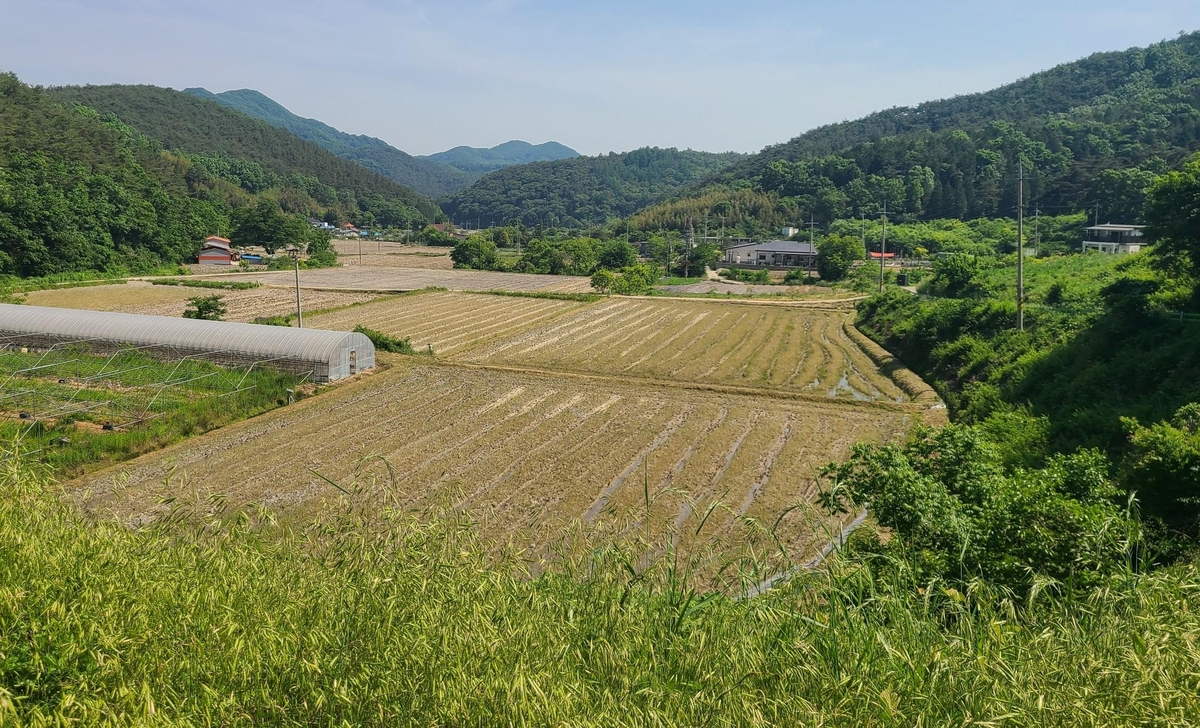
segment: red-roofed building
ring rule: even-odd
[[[198,256],[198,263],[205,265],[231,265],[239,256],[232,251],[230,240],[217,236],[208,236]]]

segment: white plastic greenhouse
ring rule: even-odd
[[[339,380],[375,365],[375,348],[364,334],[239,323],[6,304],[0,304],[0,345],[42,348],[75,344],[102,351],[132,346],[160,352],[169,352],[172,357],[194,357],[237,366],[260,365],[297,373],[310,373],[315,381]]]

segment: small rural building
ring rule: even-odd
[[[766,243],[734,246],[727,249],[724,254],[724,262],[729,265],[771,268],[813,268],[816,263],[816,249],[813,243],[783,240],[774,240]]]
[[[302,375],[309,374],[317,382],[335,381],[375,366],[375,349],[370,339],[360,333],[331,331],[180,318],[6,304],[0,304],[0,344],[46,349],[56,345],[77,345],[103,354],[131,346],[142,347],[141,351],[148,356],[176,359],[188,356],[231,366],[263,366]]]
[[[205,241],[198,257],[198,262],[203,265],[231,265],[238,255],[231,250],[231,242],[227,239],[217,236],[209,236]]]
[[[1144,244],[1143,226],[1135,225],[1113,224],[1109,223],[1086,228],[1082,247],[1083,253],[1092,250],[1108,254],[1129,254],[1139,252]]]

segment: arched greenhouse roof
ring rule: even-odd
[[[170,348],[183,355],[228,360],[248,365],[256,362],[296,371],[298,365],[310,365],[317,380],[335,380],[374,366],[375,350],[370,340],[361,333],[331,331],[157,316],[6,304],[0,304],[0,337],[13,341],[44,343],[82,343]]]

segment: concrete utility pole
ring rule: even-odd
[[[1023,243],[1024,238],[1023,231],[1024,181],[1023,161],[1019,161],[1018,180],[1017,225],[1017,327],[1019,331],[1023,331],[1024,284],[1023,277],[1023,260],[1024,256]]]
[[[295,270],[296,301],[297,309],[297,328],[303,328],[300,290],[299,267],[298,267],[300,251],[298,247],[294,246],[289,246],[289,254],[293,257]]]
[[[883,205],[882,218],[882,230],[880,259],[879,293],[882,293],[884,289],[885,273],[884,267],[885,263],[887,235],[887,219],[888,213],[886,209],[886,200]]]

